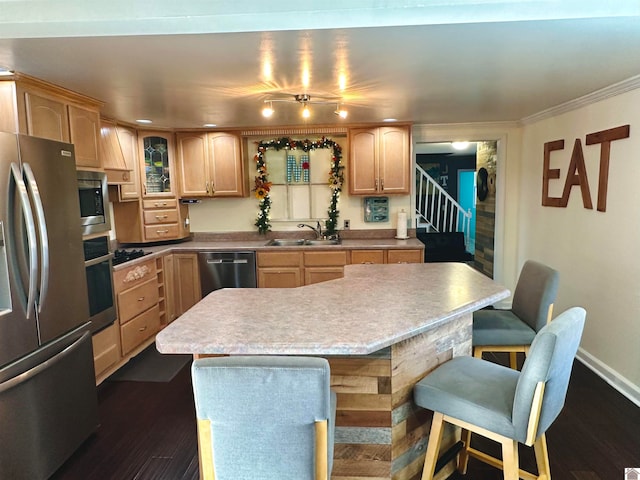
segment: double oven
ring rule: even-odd
[[[78,170],[77,174],[83,241],[89,308],[92,332],[95,333],[112,324],[117,318],[112,274],[113,262],[113,254],[110,246],[111,242],[109,236],[110,220],[106,174],[101,172],[85,171]]]

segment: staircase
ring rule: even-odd
[[[471,211],[465,211],[462,206],[441,187],[437,181],[427,174],[427,172],[416,164],[416,207],[417,229],[424,228],[428,232],[464,232],[465,244],[469,246]]]

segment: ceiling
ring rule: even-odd
[[[298,103],[275,103],[275,115],[268,120],[259,115],[265,99],[307,93],[312,100],[325,96],[342,98],[349,112],[348,123],[379,122],[387,118],[416,123],[451,123],[516,121],[640,74],[640,1],[620,0],[615,2],[528,0],[465,0],[430,2],[411,0],[312,0],[303,2],[288,0],[252,0],[179,2],[163,0],[137,2],[86,0],[82,2],[62,0],[54,2],[26,0],[0,0],[0,66],[40,78],[106,102],[102,112],[107,116],[128,122],[147,117],[156,127],[199,128],[208,123],[223,128],[235,128],[346,123],[333,114],[336,105],[312,105],[312,118],[302,121]]]

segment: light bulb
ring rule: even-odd
[[[309,109],[307,105],[305,104],[302,111],[302,117],[305,118],[309,118],[311,114]]]
[[[334,113],[340,117],[340,118],[345,119],[348,117],[348,113],[346,110],[342,109],[337,109]]]
[[[268,106],[264,105],[266,106],[262,109],[262,115],[267,118],[271,117],[273,115],[274,111],[271,102]]]

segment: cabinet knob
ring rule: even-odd
[[[381,191],[384,191],[384,179],[380,179],[380,183]]]
[[[209,182],[207,182],[209,181],[205,182],[205,189],[207,194],[209,194]]]

